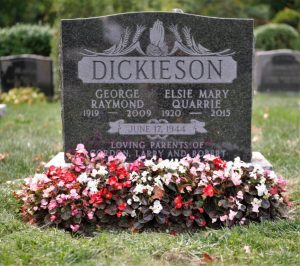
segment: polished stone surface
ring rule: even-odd
[[[256,52],[255,59],[255,72],[254,79],[255,89],[259,91],[291,91],[300,92],[300,51],[284,50],[262,51]]]
[[[22,87],[36,87],[40,89],[45,95],[49,96],[53,96],[54,92],[52,72],[52,60],[48,57],[41,56],[37,55],[16,55],[10,56],[0,57],[0,65],[1,87],[2,92],[6,92],[13,88]]]
[[[209,153],[219,155],[228,160],[238,156],[245,161],[251,161],[251,116],[252,92],[253,21],[248,19],[226,19],[167,12],[150,12],[123,14],[95,18],[62,20],[61,28],[62,38],[62,92],[63,106],[62,110],[63,124],[64,150],[69,151],[75,148],[77,143],[84,143],[88,150],[104,150],[110,155],[122,150],[131,160],[143,154],[149,157],[156,155],[165,158],[183,157],[188,153],[192,156]]]

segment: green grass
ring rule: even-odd
[[[255,96],[253,110],[253,150],[262,152],[274,166],[275,170],[287,178],[290,183],[289,189],[295,204],[291,211],[291,219],[284,221],[268,222],[230,229],[216,230],[210,229],[191,234],[187,232],[174,236],[166,232],[162,233],[150,231],[135,234],[125,231],[102,229],[98,231],[96,237],[74,237],[69,233],[53,228],[39,228],[23,223],[16,211],[19,207],[10,192],[20,186],[20,181],[12,181],[34,173],[36,169],[42,167],[41,161],[47,161],[55,154],[62,149],[61,140],[60,108],[58,103],[37,104],[30,106],[8,106],[8,115],[0,120],[0,153],[7,154],[6,159],[0,163],[0,265],[183,265],[198,265],[205,262],[202,254],[207,253],[214,258],[213,263],[219,265],[300,265],[300,149],[300,95],[263,94]],[[250,253],[245,252],[244,246],[250,246]]]

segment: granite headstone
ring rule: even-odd
[[[228,160],[238,156],[245,161],[251,161],[251,116],[252,94],[253,19],[232,19],[205,17],[196,15],[162,12],[147,12],[145,13],[132,13],[93,18],[62,20],[61,27],[62,69],[62,94],[63,106],[62,111],[64,143],[65,152],[72,150],[78,143],[82,143],[91,151],[104,150],[109,156],[121,151],[131,159],[144,155],[148,157],[155,155],[165,158],[177,158],[189,154],[193,157],[197,154],[203,155],[209,153],[218,155]]]
[[[6,109],[6,104],[0,104],[0,117],[2,117],[6,115],[6,111],[7,107]]]
[[[16,55],[10,56],[0,57],[0,66],[1,88],[1,92],[6,92],[13,88],[26,87],[35,87],[39,88],[41,92],[48,96],[53,96],[54,93],[52,71],[52,60],[48,57],[41,56],[37,55]]]
[[[300,92],[300,52],[296,51],[288,50],[274,50],[272,51],[264,51],[256,52],[255,61],[255,88],[259,91],[291,91]]]

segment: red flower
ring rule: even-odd
[[[117,174],[119,175],[119,179],[122,179],[128,176],[128,172],[126,171],[124,167],[121,167],[117,169]]]
[[[89,203],[92,204],[99,204],[103,202],[102,195],[101,191],[98,191],[98,192],[91,195],[90,198]]]
[[[106,199],[111,199],[112,198],[112,194],[113,193],[109,192],[105,195]]]
[[[174,200],[176,210],[177,209],[178,209],[182,207],[182,196],[177,196]]]
[[[268,191],[273,195],[278,194],[278,190],[277,187],[273,186],[275,187],[273,187]]]
[[[218,157],[214,159],[213,162],[215,165],[217,170],[224,169],[226,166],[226,162],[222,160]]]
[[[203,193],[204,195],[209,197],[213,197],[214,193],[214,189],[212,185],[210,184],[208,185],[203,189]]]
[[[189,200],[188,201],[183,203],[184,207],[187,207],[193,203],[193,200],[191,199]]]
[[[122,188],[122,183],[116,183],[118,184],[114,184],[116,185],[114,186],[116,190],[121,190]]]
[[[66,171],[63,175],[62,173],[61,179],[65,182],[66,182],[66,183],[75,181],[77,178],[77,176],[76,175],[72,173],[67,171],[67,173]]]
[[[115,176],[113,176],[108,179],[108,184],[111,186],[113,186],[117,184],[118,182],[118,178]]]
[[[201,226],[206,226],[206,221],[202,221],[201,224]]]
[[[127,182],[123,182],[122,185],[123,187],[127,187],[130,188],[131,186],[131,181],[125,181]]]
[[[110,162],[109,167],[109,171],[112,172],[116,171],[117,167],[116,163],[114,162]]]
[[[190,220],[195,220],[195,216],[191,215],[189,217]]]
[[[122,203],[118,205],[118,209],[121,211],[125,210],[126,206],[126,203],[122,202],[124,203]]]
[[[204,213],[204,209],[202,208],[198,208],[198,209],[200,213]]]
[[[116,214],[119,219],[122,215],[122,212],[120,211],[118,212],[116,213],[118,214]]]

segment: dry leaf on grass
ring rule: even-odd
[[[8,156],[8,154],[4,154],[0,153],[0,161],[4,161]]]
[[[43,160],[43,155],[39,154],[37,155],[36,155],[32,158],[32,162],[38,162]]]
[[[206,264],[211,263],[215,260],[215,258],[207,253],[208,252],[206,252],[202,254],[202,258],[201,261]]]
[[[245,245],[244,248],[243,248],[246,254],[250,254],[251,252],[251,247],[247,245]]]
[[[264,112],[263,117],[265,120],[269,118],[269,113],[265,113]]]

